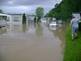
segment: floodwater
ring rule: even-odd
[[[11,25],[0,29],[0,61],[63,61],[63,48],[64,42],[63,44],[63,39],[60,38],[59,36],[60,36],[59,34],[60,32],[56,30],[52,31],[45,25],[43,24],[28,24],[30,25],[26,24],[28,25]],[[61,35],[62,37],[62,34]]]

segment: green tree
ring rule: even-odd
[[[68,19],[71,19],[73,11],[74,12],[81,12],[81,0],[62,0],[62,2],[58,5],[54,6],[56,7],[52,9],[46,16],[49,16],[54,17],[58,19],[61,19],[65,21]]]
[[[23,14],[22,19],[22,24],[26,24],[26,16],[27,15]]]
[[[36,15],[38,18],[38,23],[43,16],[44,16],[44,8],[40,7],[39,6],[36,10]]]

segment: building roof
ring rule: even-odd
[[[7,14],[4,14],[0,13],[0,16],[11,16]]]

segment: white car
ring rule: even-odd
[[[44,19],[41,20],[42,23],[46,23],[46,20]]]
[[[40,22],[45,23],[46,23],[46,20],[43,20]]]
[[[56,22],[52,22],[48,25],[53,27],[57,26],[57,23]]]
[[[56,22],[52,22],[49,24],[49,28],[52,30],[56,30],[57,26],[57,23]]]
[[[5,20],[0,20],[0,28],[3,27],[5,27],[7,24]]]

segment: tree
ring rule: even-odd
[[[22,24],[26,24],[26,16],[27,15],[23,14],[22,19]]]
[[[71,19],[73,11],[74,12],[81,12],[81,0],[62,0],[62,2],[58,5],[54,6],[56,7],[52,9],[46,16],[49,16],[54,17],[58,19],[61,19],[65,21],[68,19]]]
[[[59,7],[57,6],[60,4],[56,3],[55,7]]]
[[[36,15],[38,18],[38,23],[40,20],[44,15],[44,9],[42,7],[38,7],[36,10]]]
[[[57,19],[61,19],[61,15],[62,17],[61,12],[61,7],[62,3],[58,4],[60,5],[56,4],[55,6],[56,7],[49,11],[49,13],[45,16],[50,17],[55,17]]]

